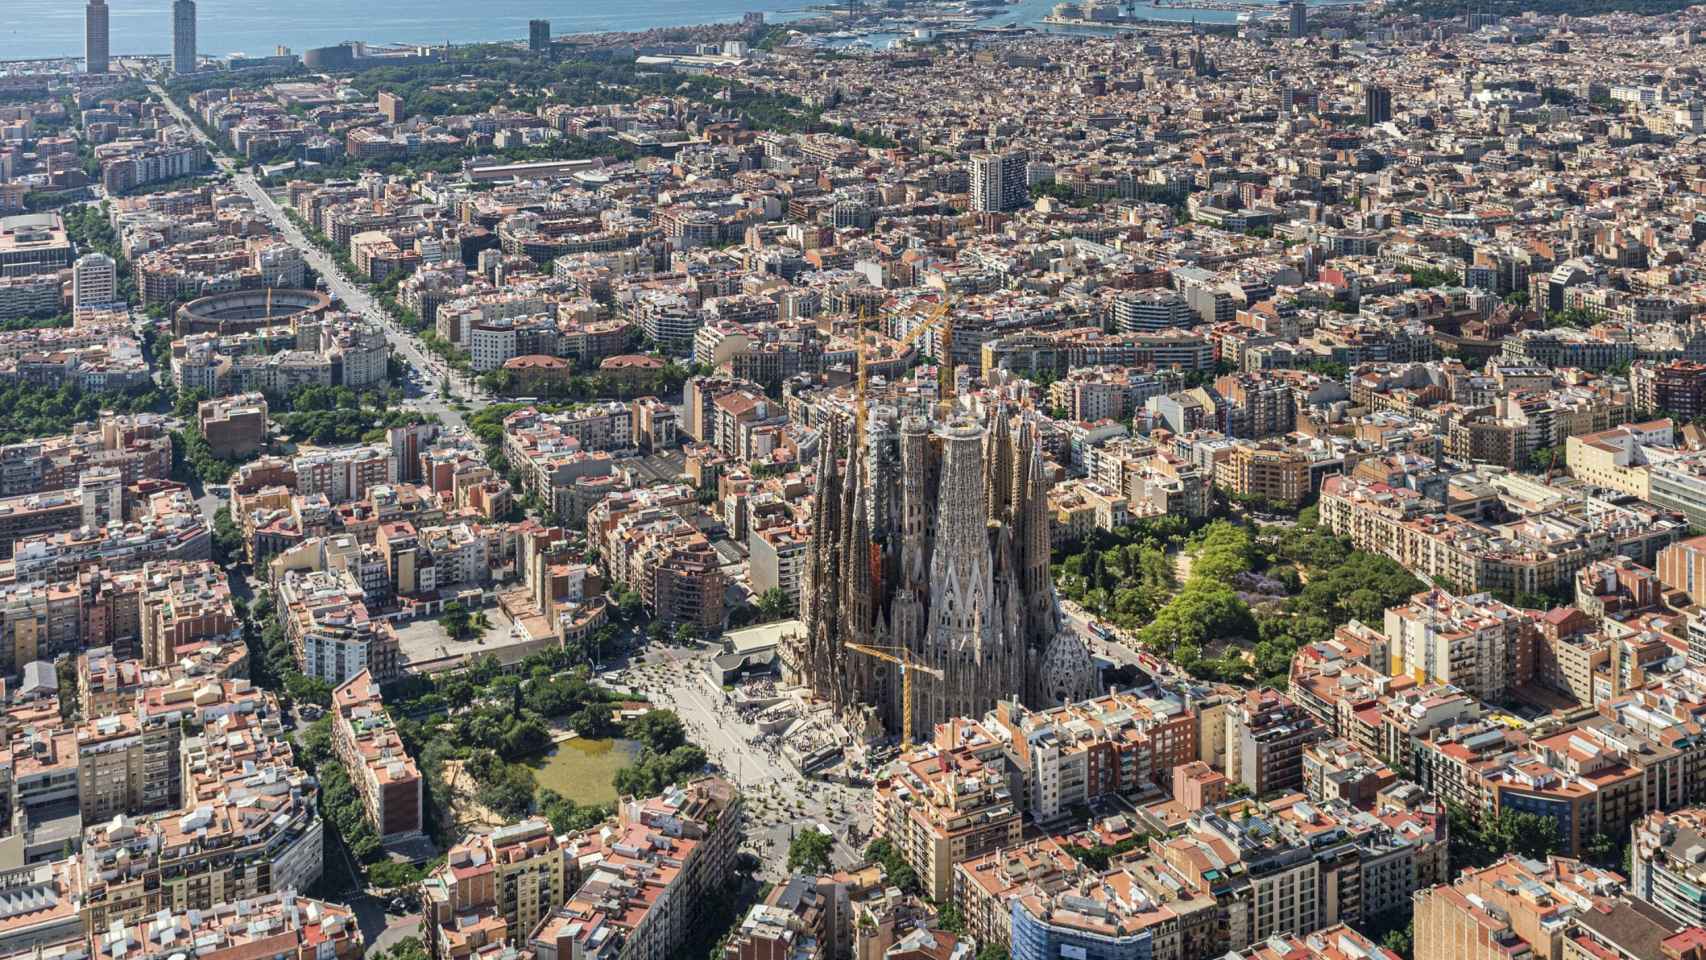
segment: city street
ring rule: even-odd
[[[1130,666],[1142,668],[1146,666],[1138,657],[1136,639],[1112,625],[1106,625],[1111,635],[1106,638],[1100,636],[1092,626],[1096,618],[1072,601],[1062,598],[1059,604],[1064,623],[1080,635],[1093,656],[1106,660],[1116,666]]]
[[[424,413],[437,415],[444,425],[460,429],[466,427],[462,415],[451,404],[455,399],[476,410],[491,402],[472,382],[456,374],[439,358],[426,351],[417,338],[384,313],[365,289],[344,275],[330,256],[312,243],[254,177],[221,152],[186,112],[157,85],[150,87],[176,118],[212,151],[219,169],[231,175],[234,183],[276,227],[287,241],[301,252],[308,265],[326,281],[330,292],[342,302],[344,310],[369,318],[382,328],[396,356],[415,368],[427,380],[425,396],[411,399],[411,405]],[[447,380],[452,389],[449,397],[439,395],[438,386]]]
[[[370,955],[384,952],[397,942],[407,937],[419,935],[422,916],[418,912],[399,915],[392,914],[387,909],[387,901],[371,895],[360,895],[349,898],[348,903],[355,913],[357,922]]]
[[[704,749],[711,761],[744,790],[748,814],[747,849],[758,857],[765,877],[775,880],[786,875],[784,867],[788,846],[796,832],[824,825],[837,839],[831,858],[837,868],[857,866],[870,825],[870,790],[805,778],[781,756],[758,742],[759,732],[743,720],[733,707],[721,703],[722,691],[712,688],[704,672],[705,662],[716,650],[654,645],[646,650],[652,662],[631,661],[627,669],[629,685],[659,705],[674,710],[686,726],[690,739]],[[856,828],[860,836],[850,839],[849,828]]]

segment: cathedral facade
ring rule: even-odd
[[[1094,666],[1081,637],[1061,626],[1049,566],[1048,482],[1033,423],[998,408],[985,420],[963,415],[944,421],[894,414],[891,408],[874,416],[865,449],[852,451],[844,432],[826,425],[820,442],[812,537],[808,549],[801,605],[806,631],[788,657],[799,677],[853,726],[899,734],[902,721],[901,684],[895,666],[846,647],[849,642],[904,649],[931,671],[914,671],[913,738],[925,739],[935,725],[955,716],[980,716],[1002,699],[1018,698],[1033,708],[1067,702],[1093,694]]]

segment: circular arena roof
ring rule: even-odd
[[[176,313],[178,333],[215,332],[239,332],[267,326],[294,325],[304,316],[316,316],[330,310],[331,300],[325,294],[309,289],[267,288],[230,291],[203,297],[185,304]]]

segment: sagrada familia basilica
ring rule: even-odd
[[[801,604],[806,630],[789,656],[803,682],[832,703],[839,717],[854,729],[899,734],[904,714],[896,666],[847,647],[848,642],[906,651],[907,659],[930,669],[913,671],[913,737],[925,739],[935,725],[955,716],[981,716],[1001,700],[1016,698],[1034,708],[1091,696],[1095,673],[1088,650],[1077,633],[1062,628],[1049,568],[1050,546],[1045,463],[1033,425],[1024,413],[995,407],[983,418],[958,414],[946,421],[889,411],[872,420],[862,452],[827,424],[819,449],[812,538],[807,552]]]

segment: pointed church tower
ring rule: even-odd
[[[874,553],[868,512],[864,507],[866,496],[865,477],[868,469],[862,461],[856,470],[852,470],[848,487],[848,536],[843,564],[843,646],[840,650],[843,668],[842,701],[836,705],[843,710],[850,710],[862,701],[864,692],[871,686],[869,682],[873,665],[866,655],[845,650],[845,643],[871,644],[876,611],[876,595],[879,589],[873,570]]]
[[[916,653],[923,653],[930,556],[930,498],[934,491],[928,490],[929,424],[923,417],[907,417],[900,423],[900,496],[898,581],[890,610],[893,642]]]
[[[832,586],[841,582],[839,567],[842,492],[835,431],[826,425],[821,434],[812,520],[813,531],[803,585],[805,634],[795,663],[803,683],[821,693],[830,687],[833,669],[833,644],[839,633],[839,591]]]
[[[915,714],[926,729],[952,716],[980,714],[991,705],[978,701],[980,674],[994,666],[990,661],[998,656],[999,612],[996,602],[984,475],[985,428],[971,418],[956,418],[943,428],[943,461],[938,493],[937,528],[931,558],[929,626],[923,655],[928,663],[944,672],[942,682],[928,685],[938,690],[922,714],[915,705]]]
[[[1031,425],[1019,454],[1026,465],[1023,512],[1018,525],[1023,538],[1020,563],[1027,610],[1025,635],[1032,645],[1048,642],[1057,628],[1054,591],[1049,566],[1051,556],[1048,505],[1049,482],[1044,470],[1044,459],[1035,428]]]
[[[987,431],[985,466],[985,497],[990,513],[990,519],[1005,521],[1010,520],[1007,510],[1011,500],[1011,484],[1014,456],[1010,419],[1005,404],[998,402],[991,411]]]

